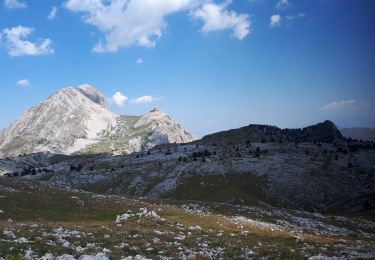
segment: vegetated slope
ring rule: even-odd
[[[369,128],[356,127],[352,128],[345,128],[340,130],[343,136],[349,138],[355,139],[358,140],[371,141],[375,142],[375,129],[373,128]]]
[[[228,204],[169,201],[143,198],[137,199],[122,196],[98,194],[74,190],[59,186],[16,178],[2,178],[0,184],[0,256],[6,259],[141,259],[245,259],[255,258],[296,259],[320,259],[327,257],[371,259],[375,257],[375,223],[368,218],[358,216],[352,217],[338,215],[320,214],[277,208],[264,204],[255,207],[239,206]]]
[[[159,109],[155,109],[142,116],[118,116],[107,109],[103,95],[89,85],[80,85],[82,86],[64,88],[51,96],[45,101],[28,110],[16,121],[0,133],[0,157],[15,156],[39,152],[46,152],[67,154],[80,153],[102,153],[107,152],[117,154],[130,153],[145,150],[162,143],[177,143],[190,142],[196,139],[193,135],[184,129],[175,121]]]
[[[330,121],[328,120],[321,123],[301,129],[281,129],[275,126],[261,125],[256,125],[252,124],[238,129],[234,129],[208,135],[196,142],[200,143],[218,143],[237,144],[249,142],[324,142],[329,143],[334,141],[338,141],[343,139],[342,135],[335,125]]]
[[[178,199],[209,201],[254,205],[264,202],[284,207],[324,212],[373,212],[375,201],[375,152],[373,144],[342,139],[339,140],[332,143],[316,142],[247,142],[228,145],[226,140],[212,143],[168,144],[155,147],[148,151],[125,156],[97,155],[59,158],[61,156],[51,156],[48,160],[52,163],[47,168],[50,172],[27,177],[97,192]]]

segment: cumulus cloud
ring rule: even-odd
[[[57,13],[57,9],[58,10],[56,6],[53,6],[50,12],[49,13],[47,18],[50,20],[54,20],[52,19],[56,18]]]
[[[208,3],[205,4],[200,8],[196,10],[191,13],[192,17],[203,21],[202,32],[221,31],[219,30],[232,29],[233,31],[233,35],[237,38],[241,40],[249,34],[250,30],[251,23],[247,14],[238,14],[235,12],[226,10],[226,8],[232,1],[227,1],[222,4]]]
[[[130,100],[130,104],[138,105],[142,104],[146,104],[151,103],[162,99],[159,97],[154,97],[149,95],[145,95]],[[129,98],[121,93],[122,92],[117,91],[112,97],[113,98],[109,98],[109,102],[116,105],[120,107],[122,107],[128,102]]]
[[[128,99],[128,97],[124,95],[120,92],[119,91],[115,93],[110,101],[111,101],[118,106],[123,107],[124,105]]]
[[[2,36],[0,39],[3,38],[4,44],[8,51],[8,55],[13,56],[20,56],[29,55],[33,56],[54,54],[54,51],[51,45],[52,45],[52,41],[48,38],[39,40],[35,42],[32,42],[25,39],[30,36],[34,32],[34,28],[27,27],[21,26],[11,28],[7,28],[2,31]]]
[[[356,108],[362,106],[368,106],[368,104],[359,102],[353,99],[349,99],[351,100],[334,101],[330,103],[323,106],[322,109],[325,110],[337,110],[351,108]]]
[[[74,12],[83,13],[82,20],[86,23],[93,25],[104,34],[105,38],[100,40],[92,50],[96,52],[115,52],[120,48],[136,45],[142,46],[150,48],[155,47],[157,40],[162,36],[163,32],[167,25],[166,17],[176,12],[185,11],[192,13],[195,18],[203,20],[204,24],[202,31],[210,31],[228,29],[233,29],[235,36],[240,39],[244,38],[249,32],[250,22],[247,15],[238,15],[232,11],[230,12],[225,9],[230,2],[228,1],[221,5],[217,5],[208,0],[112,0],[67,0],[64,4],[65,8]]]
[[[134,104],[145,104],[154,102],[159,100],[162,99],[158,97],[154,97],[146,95],[147,96],[141,96],[137,98],[131,100],[131,103]]]
[[[282,18],[279,14],[274,14],[276,15],[272,15],[270,18],[270,25],[268,26],[272,27],[276,27],[280,26]]]
[[[16,84],[18,86],[26,87],[31,86],[31,83],[26,79],[20,79],[22,80],[18,80]]]
[[[276,5],[276,8],[281,9],[285,9],[291,6],[291,4],[289,0],[279,0]]]
[[[4,0],[4,6],[9,9],[15,9],[26,8],[27,6],[28,5],[24,2],[23,2],[16,0]]]
[[[143,58],[139,58],[136,60],[136,64],[140,64],[144,63],[144,62]]]
[[[99,30],[105,34],[105,40],[98,42],[92,51],[99,52],[114,52],[123,47],[128,47],[132,45],[138,45],[146,47],[154,47],[157,41],[162,35],[162,31],[166,26],[165,16],[174,13],[188,7],[194,0],[171,0],[167,1],[163,0],[131,0],[114,0],[110,1],[94,0],[68,0],[65,4],[66,8],[74,12],[84,12],[83,21],[89,24],[96,26]]]

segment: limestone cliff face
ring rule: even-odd
[[[26,111],[21,117],[0,133],[0,156],[13,156],[38,152],[47,152],[68,154],[90,152],[99,152],[130,153],[152,147],[158,144],[173,142],[179,143],[192,141],[196,138],[186,131],[177,123],[160,110],[156,109],[141,117],[131,116],[118,116],[106,108],[104,96],[88,84],[76,87],[64,88],[50,96],[47,100]]]

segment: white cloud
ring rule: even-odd
[[[140,64],[144,63],[144,62],[143,58],[139,58],[136,60],[136,64]]]
[[[56,6],[55,7],[54,5],[49,13],[47,18],[50,20],[52,20],[52,19],[56,18],[57,13],[57,9],[58,10]]]
[[[34,29],[29,27],[18,26],[11,28],[7,28],[2,31],[2,37],[8,52],[8,55],[13,56],[17,56],[32,55],[32,56],[53,54],[55,52],[51,46],[52,42],[49,38],[37,40],[35,43],[24,39],[29,36],[33,33]]]
[[[244,38],[249,32],[250,23],[247,15],[238,15],[232,11],[230,12],[225,9],[230,0],[221,5],[212,4],[211,0],[102,0],[67,0],[64,4],[65,8],[74,12],[83,13],[82,20],[86,23],[93,25],[101,32],[105,35],[105,39],[101,39],[92,50],[98,52],[115,52],[120,48],[129,47],[135,45],[143,46],[150,48],[155,47],[157,41],[162,35],[167,25],[166,18],[167,16],[177,12],[184,11],[194,14],[193,16],[205,22],[203,31],[207,31],[229,29],[233,29],[236,37],[240,39]]]
[[[134,99],[130,102],[133,104],[142,104],[151,103],[160,99],[160,98],[149,96],[145,95],[147,96],[142,96]]]
[[[99,52],[114,52],[123,47],[128,47],[134,45],[138,45],[148,47],[154,47],[157,41],[162,35],[162,31],[166,26],[165,16],[174,13],[188,7],[194,0],[171,0],[167,1],[163,0],[112,0],[108,1],[96,0],[68,0],[65,4],[66,9],[76,12],[83,12],[84,14],[82,18],[84,22],[96,26],[101,32],[105,34],[105,41],[99,41],[92,51]]]
[[[163,98],[150,96],[148,95],[144,95],[146,96],[141,96],[130,100],[130,104],[138,105],[141,104],[146,104],[161,100]],[[122,107],[128,102],[129,98],[121,93],[121,92],[118,91],[112,96],[113,97],[108,99],[109,102],[116,105],[120,107]]]
[[[15,9],[26,8],[27,6],[28,5],[24,2],[21,2],[17,0],[4,0],[4,6],[9,9]]]
[[[200,8],[192,12],[191,14],[193,18],[201,20],[204,22],[202,29],[202,32],[221,31],[219,30],[232,29],[233,31],[233,35],[237,38],[241,40],[247,36],[250,32],[251,23],[247,14],[238,14],[235,12],[226,10],[226,7],[232,2],[227,0],[223,4],[207,3]]]
[[[117,105],[121,107],[123,107],[126,102],[128,99],[128,97],[124,95],[120,92],[119,91],[115,93],[110,101],[114,102]]]
[[[276,15],[272,15],[270,18],[270,25],[268,26],[272,27],[276,27],[280,26],[282,18],[279,14],[274,14]]]
[[[359,105],[360,105],[356,100],[353,99],[349,100],[335,101],[325,105],[321,108],[324,110],[335,110],[349,108],[353,108],[358,106]],[[363,103],[362,104],[363,106]]]
[[[281,9],[285,9],[291,6],[292,5],[289,0],[279,0],[276,5],[276,8]]]
[[[26,87],[31,86],[31,83],[26,79],[20,79],[22,80],[18,80],[16,84],[18,86]]]

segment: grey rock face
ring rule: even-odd
[[[99,141],[98,133],[106,129],[115,125],[117,116],[108,110],[105,106],[103,96],[89,85],[83,85],[75,88],[71,87],[65,88],[57,92],[51,96],[45,101],[28,110],[16,121],[3,131],[3,139],[0,146],[0,153],[10,156],[39,152],[70,153],[78,150],[88,144]]]
[[[116,154],[129,154],[134,152],[145,151],[159,144],[174,143],[185,143],[193,141],[197,138],[180,126],[178,123],[163,112],[156,108],[140,117],[136,116],[120,116],[117,120],[117,124],[111,131],[103,132],[101,141],[97,143],[88,146],[80,151],[79,153],[92,153],[106,152]]]
[[[195,140],[194,136],[183,129],[180,125],[158,109],[152,111],[141,117],[129,116],[119,116],[113,113],[106,108],[104,96],[88,84],[77,87],[70,87],[62,89],[51,96],[45,101],[28,110],[16,121],[0,133],[0,156],[15,156],[39,152],[47,152],[67,154],[78,153],[96,153],[109,152],[126,154],[150,148],[156,145],[171,142],[187,142]]]

